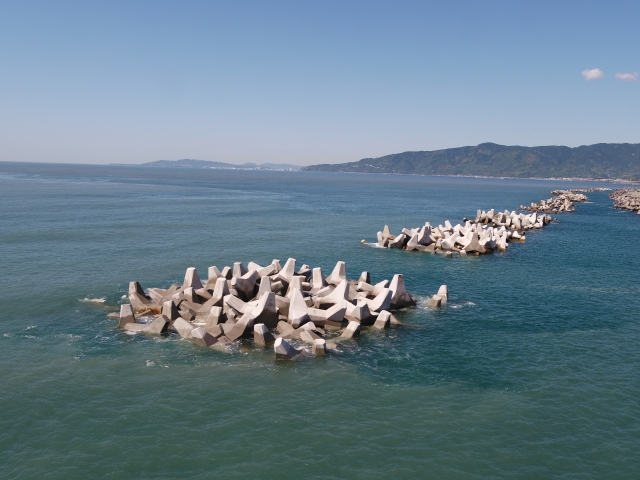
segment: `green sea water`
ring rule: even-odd
[[[360,245],[388,223],[393,230],[475,216],[476,209],[509,209],[545,198],[556,188],[594,186],[589,183],[425,177],[0,163],[0,478],[330,478],[638,478],[640,470],[640,253],[640,216],[614,209],[606,193],[588,193],[590,200],[541,231],[529,232],[525,244],[512,244],[506,253],[452,259],[416,252],[392,251]],[[338,260],[345,260],[350,279],[368,269],[374,282],[402,273],[419,306],[397,313],[404,326],[381,332],[369,331],[327,357],[275,363],[272,352],[243,342],[224,352],[199,348],[172,335],[156,338],[124,334],[107,315],[118,308],[132,279],[146,288],[181,283],[186,267],[195,266],[204,277],[208,266],[254,261],[262,265],[291,257],[329,273]],[[449,285],[450,303],[439,311],[426,308],[426,300],[443,284]]]

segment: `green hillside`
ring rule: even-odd
[[[573,148],[560,146],[525,147],[517,146],[506,146],[490,143],[484,143],[473,147],[464,147],[432,151],[406,152],[341,164],[323,164],[303,167],[308,171],[435,175],[454,175],[535,178],[560,178],[564,177],[606,179],[640,180],[640,144],[598,144]]]

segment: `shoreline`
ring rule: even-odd
[[[640,180],[610,179],[602,179],[575,177],[521,177],[499,176],[473,175],[445,175],[433,174],[429,175],[421,174],[397,173],[379,172],[381,173],[371,172],[341,172],[310,170],[301,170],[299,172],[312,173],[354,174],[359,175],[388,175],[407,176],[430,177],[468,178],[496,179],[519,180],[535,180],[558,181],[582,181],[602,183],[627,184],[640,184]]]
[[[146,169],[181,169],[204,170],[257,171],[292,173],[319,173],[342,174],[369,175],[407,176],[426,177],[472,178],[485,179],[524,180],[548,181],[583,182],[606,183],[632,185],[640,185],[640,180],[613,179],[609,179],[582,177],[523,177],[501,176],[479,175],[460,175],[452,174],[448,175],[432,174],[428,175],[422,174],[399,173],[379,172],[344,172],[309,170],[293,170],[258,168],[235,168],[176,166],[149,166],[142,164],[121,164],[117,163],[99,164],[74,163],[54,162],[32,162],[8,161],[2,160],[0,163],[15,164],[62,165],[67,166],[110,167],[143,167]]]

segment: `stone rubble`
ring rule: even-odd
[[[157,335],[170,331],[202,347],[217,348],[241,339],[253,339],[253,345],[274,348],[275,359],[293,359],[305,350],[319,357],[336,348],[336,343],[326,341],[327,336],[344,341],[357,338],[366,326],[379,330],[401,325],[390,311],[417,305],[415,299],[406,291],[403,274],[395,274],[392,279],[372,284],[370,272],[362,272],[358,280],[348,281],[345,262],[338,262],[330,275],[325,278],[321,268],[311,268],[306,264],[296,271],[296,260],[290,257],[283,267],[277,259],[265,268],[251,261],[247,266],[239,262],[221,270],[214,266],[208,269],[209,278],[202,282],[195,267],[188,268],[182,285],[173,285],[167,289],[149,288],[146,292],[137,281],[129,284],[129,304],[120,305],[119,327],[129,331]],[[301,351],[290,344],[292,340],[300,342]]]

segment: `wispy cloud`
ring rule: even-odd
[[[587,69],[582,71],[581,73],[584,77],[586,81],[597,80],[603,78],[604,74],[604,72],[598,68],[593,68],[595,69]]]
[[[629,82],[638,80],[638,72],[633,72],[631,73],[616,73],[615,78],[620,80]]]

